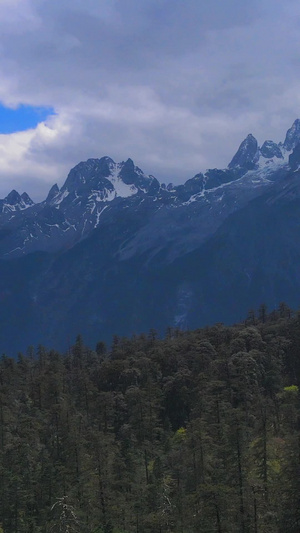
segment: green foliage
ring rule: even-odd
[[[271,319],[263,305],[257,319],[230,328],[220,324],[193,332],[169,331],[165,339],[159,341],[155,332],[130,339],[115,337],[111,351],[99,341],[95,352],[85,346],[80,335],[66,356],[39,346],[36,355],[31,347],[26,357],[20,354],[17,362],[5,356],[0,360],[0,521],[4,533],[80,532],[85,533],[192,533],[196,532],[269,533],[298,532],[300,521],[299,459],[300,455],[299,357],[300,323],[282,303],[277,319]]]
[[[185,440],[186,436],[186,428],[180,427],[175,433],[173,437],[173,441],[176,443],[180,443]]]
[[[290,386],[285,386],[283,390],[288,393],[294,394],[298,394],[299,390],[298,386],[296,385],[292,385]]]

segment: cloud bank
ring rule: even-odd
[[[62,184],[69,169],[81,160],[108,155],[118,162],[130,157],[146,172],[155,174],[161,181],[183,182],[205,168],[226,166],[242,140],[251,131],[261,144],[265,139],[281,140],[295,118],[300,117],[299,42],[300,4],[293,0],[282,2],[266,0],[243,2],[236,0],[190,0],[186,3],[178,0],[71,0],[0,0],[0,102],[13,108],[21,104],[53,107],[57,114],[31,130],[0,136],[0,198],[14,188],[27,191],[35,200],[44,198],[53,182]]]

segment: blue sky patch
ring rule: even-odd
[[[0,104],[0,134],[8,134],[34,128],[41,122],[45,120],[49,116],[55,114],[54,108],[49,107],[39,107],[24,105],[20,105],[17,109],[13,109],[6,107],[2,104]]]

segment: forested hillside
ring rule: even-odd
[[[268,315],[263,305],[257,319],[252,312],[244,324],[227,327],[221,324],[190,332],[169,329],[164,340],[157,339],[155,332],[131,338],[115,338],[110,352],[101,341],[94,351],[85,346],[79,336],[73,347],[64,355],[41,347],[19,356],[18,361],[3,355],[0,364],[0,520],[4,533],[80,532],[85,533],[287,533],[299,533],[300,526],[300,417],[298,388],[300,384],[300,315],[293,316],[283,303],[278,311]]]

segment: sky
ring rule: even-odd
[[[56,181],[61,187],[70,169],[82,160],[108,155],[117,162],[131,158],[145,173],[154,175],[162,182],[181,183],[207,168],[225,168],[243,139],[251,132],[261,145],[265,139],[284,140],[286,131],[300,114],[300,2],[294,0],[184,0],[0,0],[0,199],[14,189],[27,192],[35,201],[44,200],[49,189]]]

